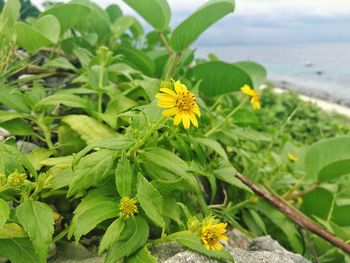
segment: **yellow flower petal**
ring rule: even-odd
[[[190,127],[190,118],[189,114],[183,114],[182,116],[182,120],[184,128],[187,129]]]
[[[175,102],[171,102],[165,101],[167,102],[161,101],[160,100],[157,104],[158,107],[165,108],[171,108],[176,106],[176,103]]]
[[[175,115],[176,114],[179,112],[178,108],[172,108],[167,110],[166,110],[162,112],[162,115],[166,117]]]
[[[257,110],[261,108],[260,97],[258,96],[253,96],[251,100],[251,103],[254,110]]]
[[[172,95],[164,93],[158,93],[154,96],[157,98],[161,100],[167,100],[176,101],[176,97]]]
[[[228,237],[223,235],[222,234],[219,238],[219,239],[224,241],[228,240]]]
[[[193,111],[199,118],[201,115],[201,113],[199,108],[197,104],[193,107]]]
[[[174,120],[174,125],[178,126],[180,124],[182,117],[182,113],[180,112],[178,112],[175,117]]]
[[[190,119],[193,125],[197,128],[198,128],[198,122],[194,114],[192,113],[189,114],[190,118]]]
[[[241,91],[242,93],[250,96],[254,96],[257,95],[257,92],[253,89],[248,86],[249,85],[244,85],[241,89]]]
[[[161,91],[168,94],[175,96],[176,96],[176,93],[172,90],[168,88],[160,88],[160,92]]]
[[[182,93],[182,90],[181,83],[178,79],[178,81],[174,82],[174,87],[177,94]]]

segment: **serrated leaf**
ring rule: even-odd
[[[3,239],[21,238],[28,237],[27,233],[25,232],[21,226],[15,223],[8,223],[4,225],[0,229],[0,240]]]
[[[122,233],[119,239],[109,250],[104,263],[114,263],[126,256],[129,256],[143,246],[147,241],[149,234],[149,227],[145,219],[138,216],[128,220],[125,223],[124,231]]]
[[[145,246],[128,259],[127,263],[156,263],[158,262],[156,258],[150,253],[146,246]]]
[[[184,246],[199,253],[209,257],[214,258],[221,260],[227,260],[234,263],[234,259],[226,249],[224,249],[220,251],[215,251],[206,249],[199,237],[193,234],[186,232],[181,232],[177,234],[175,238],[177,242],[178,242]]]
[[[149,219],[155,224],[165,229],[165,222],[163,218],[163,200],[157,189],[149,182],[148,182],[146,178],[140,174],[138,175],[137,192],[137,198],[143,210]]]
[[[13,239],[0,239],[0,255],[4,256],[11,260],[11,262],[16,263],[36,263],[41,262],[40,258],[39,257],[36,253],[29,239],[27,238],[17,238]]]
[[[71,94],[53,94],[55,95],[48,96],[39,101],[39,103],[35,106],[38,107],[46,106],[50,105],[51,106],[64,105],[68,107],[77,108],[87,109],[89,107],[88,102],[88,101],[78,96]]]
[[[221,145],[221,144],[214,140],[205,138],[193,138],[194,140],[203,145],[215,151],[220,156],[225,160],[228,161],[228,158],[226,152]]]
[[[66,58],[62,57],[59,57],[54,59],[49,61],[49,62],[44,65],[44,67],[55,68],[60,68],[70,70],[76,70],[75,66],[70,63]]]
[[[52,242],[52,237],[54,230],[53,224],[54,226],[53,212],[51,208],[47,205],[43,203],[36,201],[25,201],[16,208],[16,215],[21,224],[29,236],[34,248],[38,254],[40,258],[40,262],[45,262],[48,254],[49,248]]]
[[[7,221],[9,217],[10,213],[10,208],[7,202],[4,200],[0,198],[0,230],[1,230],[3,226]]]
[[[108,227],[101,241],[98,253],[100,255],[106,250],[107,250],[119,239],[120,235],[124,229],[125,222],[123,219],[119,218],[118,218]]]
[[[108,127],[100,123],[95,119],[91,117],[84,115],[68,115],[63,117],[61,121],[65,123],[78,133],[79,133],[82,139],[88,144],[94,143],[103,139],[111,138],[116,137],[116,133]]]
[[[25,113],[30,113],[30,109],[26,103],[26,101],[22,93],[19,92],[5,85],[0,83],[0,103],[4,104],[6,106],[10,109],[14,109],[18,112]]]
[[[81,237],[81,236],[86,234],[93,230],[96,226],[107,219],[117,217],[119,213],[119,200],[112,197],[107,196],[100,192],[92,192],[82,199],[81,203],[79,204],[74,212],[74,214],[69,232],[69,237],[74,234],[77,243]]]
[[[137,0],[122,0],[137,12],[141,16],[151,25],[156,29],[160,31],[163,31],[167,29],[169,24],[171,15],[171,11],[169,5],[166,0],[145,0],[141,1]]]
[[[131,168],[130,163],[125,152],[126,151],[124,151],[120,160],[119,160],[115,174],[116,185],[118,192],[122,197],[126,196],[129,197],[131,196],[132,186],[132,182],[133,174]]]
[[[171,45],[175,51],[179,52],[185,49],[190,45],[208,28],[213,24],[228,14],[234,11],[234,0],[211,0],[202,6],[189,17],[176,27],[173,32],[170,41]]]
[[[94,186],[98,185],[101,181],[108,177],[113,175],[114,170],[113,169],[114,164],[113,151],[107,150],[100,150],[82,158],[76,168],[74,172],[74,179],[70,185],[69,190],[67,195],[70,196]]]

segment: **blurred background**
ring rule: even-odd
[[[350,0],[293,0],[236,0],[236,9],[234,13],[226,17],[205,32],[195,44],[197,51],[197,56],[204,57],[213,52],[221,59],[230,62],[241,60],[253,60],[262,64],[268,69],[269,79],[279,86],[298,90],[310,95],[335,101],[342,104],[350,105]],[[168,0],[173,10],[171,25],[174,27],[187,17],[207,0]],[[101,7],[106,7],[111,4],[119,4],[126,14],[138,15],[120,0],[95,0]],[[41,9],[48,2],[55,3],[55,1],[31,0],[34,5]],[[139,19],[146,29],[150,29],[141,17]],[[22,0],[23,3],[29,0]]]

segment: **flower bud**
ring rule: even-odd
[[[26,178],[26,176],[25,174],[21,174],[16,171],[8,176],[7,182],[10,186],[17,187],[22,186]]]
[[[193,216],[194,217],[189,218],[188,223],[187,221],[187,226],[188,230],[192,232],[193,233],[199,233],[199,232],[201,228],[201,223],[197,218]]]

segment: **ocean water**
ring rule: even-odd
[[[350,43],[307,43],[309,44],[275,45],[216,46],[200,47],[197,48],[197,56],[201,57],[205,57],[210,53],[214,53],[221,59],[227,62],[233,62],[243,60],[251,60],[260,63],[265,66],[268,72],[268,79],[278,84],[278,85],[295,89],[314,96],[336,101],[343,104],[350,104]]]

